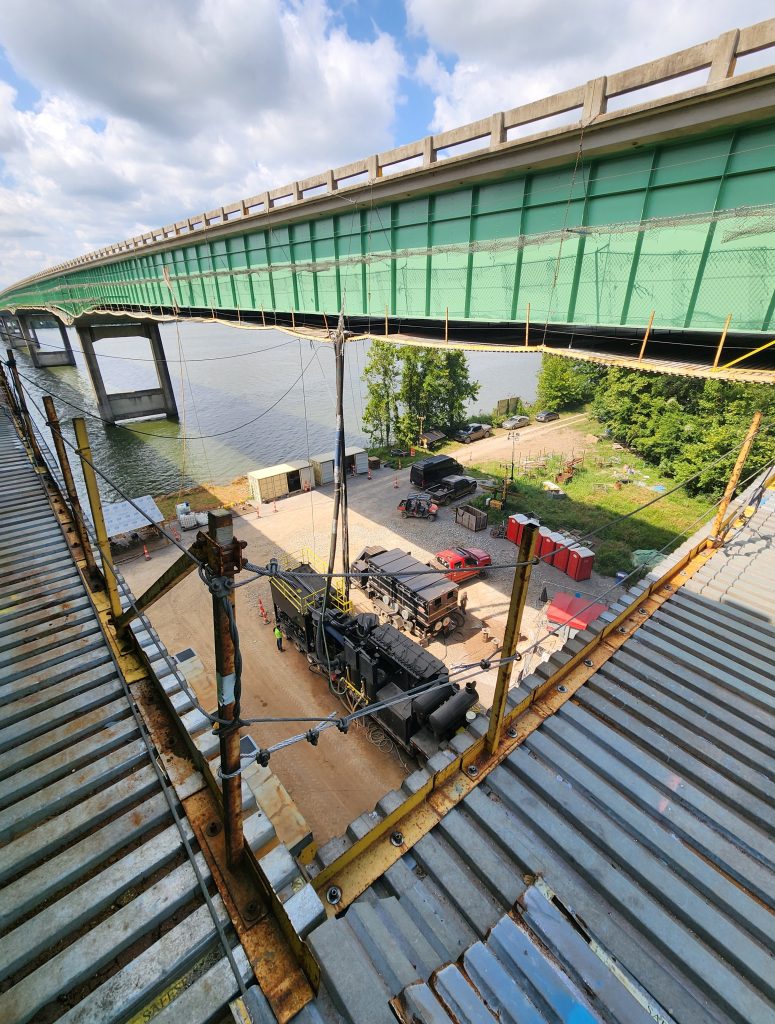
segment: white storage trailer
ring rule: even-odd
[[[248,481],[252,500],[264,502],[273,501],[295,493],[314,489],[315,481],[312,468],[309,463],[300,461],[281,464],[248,473]]]
[[[310,456],[310,463],[313,469],[315,482],[318,487],[328,483],[332,483],[334,479],[334,451]],[[355,474],[364,474],[368,472],[368,456],[366,451],[359,447],[347,447],[345,451],[345,471],[351,474],[354,465]]]

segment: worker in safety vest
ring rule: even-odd
[[[276,641],[277,645],[277,649],[279,652],[283,652],[283,635],[280,629],[279,624],[275,624],[274,630],[274,634]]]

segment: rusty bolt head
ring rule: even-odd
[[[209,822],[205,830],[207,835],[212,838],[218,835],[222,831],[222,826],[220,822],[214,820]]]
[[[397,848],[402,846],[404,842],[404,837],[401,831],[396,830],[391,834],[390,839],[390,844]]]
[[[567,693],[567,686],[564,684],[559,684],[557,687],[558,692],[563,693]]]
[[[588,659],[584,659],[583,663],[585,667],[590,668],[594,667],[594,663],[593,663],[592,659],[586,658]]]
[[[342,896],[342,890],[337,886],[330,886],[326,893],[326,900],[330,905],[334,906],[341,902]]]
[[[465,769],[470,778],[475,778],[478,774],[479,770],[477,766],[472,764]]]
[[[517,737],[517,730],[513,727],[509,727],[506,731],[507,738],[514,739]]]

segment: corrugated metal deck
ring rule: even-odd
[[[81,1024],[132,1020],[203,1022],[227,1017],[226,1004],[239,990],[128,698],[125,687],[41,483],[4,412],[0,408],[0,702],[3,714],[0,734],[0,1019],[5,1024],[63,1021]],[[244,980],[253,976],[217,893],[211,899]],[[166,788],[193,848],[199,868],[212,893],[212,879],[172,788]]]
[[[683,1024],[771,1024],[775,1017],[775,836],[773,832],[775,696],[775,493],[770,491],[749,525],[682,588],[552,717],[338,919],[330,919],[312,932],[309,940],[321,965],[324,987],[317,1001],[295,1018],[301,1023],[344,1020],[366,1024],[394,1021],[388,999],[404,1004],[406,1019],[423,1024],[458,1022],[677,1022]],[[516,689],[521,697],[571,655],[561,651]],[[330,856],[368,829],[376,815],[364,815],[330,849]],[[390,812],[401,797],[393,792],[378,804],[376,816]],[[410,792],[426,775],[418,772],[404,783]]]

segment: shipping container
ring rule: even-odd
[[[318,487],[334,482],[334,465],[335,453],[331,451],[310,457],[310,463],[313,469],[315,482]],[[355,474],[365,474],[368,470],[368,458],[367,453],[363,448],[355,447],[347,447],[345,451],[345,472],[352,473],[354,468]]]
[[[315,482],[312,468],[308,462],[290,462],[247,473],[251,497],[253,501],[269,502],[303,491],[314,490]]]

